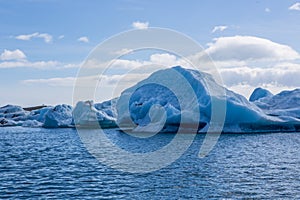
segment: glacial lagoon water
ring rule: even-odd
[[[177,199],[181,198],[210,199],[237,199],[241,198],[272,199],[300,199],[300,133],[243,134],[222,134],[217,144],[207,157],[198,159],[198,152],[205,135],[197,135],[192,145],[177,161],[166,167],[154,172],[145,174],[132,174],[114,170],[98,162],[86,149],[82,143],[75,129],[52,129],[13,127],[0,128],[0,199],[7,198],[52,198],[67,199],[71,198],[80,199]],[[130,151],[142,152],[154,150],[163,146],[172,140],[173,134],[160,134],[144,140],[135,138],[121,132],[113,130],[108,130],[109,138],[121,147]]]

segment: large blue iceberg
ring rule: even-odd
[[[126,127],[138,132],[176,131],[176,127],[178,127],[184,117],[187,129],[190,123],[197,126],[199,132],[206,132],[212,122],[221,125],[224,132],[265,132],[288,131],[300,131],[300,89],[289,91],[284,91],[275,95],[265,89],[259,88],[255,89],[249,100],[244,97],[225,88],[217,83],[210,74],[205,73],[190,69],[186,69],[178,66],[168,69],[160,70],[152,74],[146,79],[127,89],[122,92],[119,98],[114,99],[100,103],[95,103],[92,101],[84,101],[78,102],[74,108],[65,104],[54,106],[49,106],[31,110],[25,109],[19,106],[9,105],[0,108],[0,126],[20,126],[54,128],[69,127],[94,127],[99,125],[103,128],[122,127]],[[220,123],[214,120],[215,116],[219,117]],[[176,73],[184,82],[175,78]],[[214,108],[220,107],[219,113]],[[184,106],[180,103],[184,101]]]
[[[181,68],[180,66],[158,71],[154,73],[149,77],[124,91],[120,97],[117,108],[118,110],[118,120],[119,124],[130,124],[132,120],[136,127],[137,131],[142,131],[144,126],[146,131],[151,131],[151,128],[155,129],[160,123],[156,123],[151,127],[147,127],[151,120],[150,114],[155,115],[151,109],[154,105],[158,105],[165,110],[164,128],[168,131],[168,127],[179,126],[180,122],[181,113],[186,112],[191,112],[190,116],[193,123],[199,123],[199,131],[205,132],[210,124],[212,113],[212,102],[218,105],[226,106],[226,110],[224,115],[224,132],[258,132],[281,131],[295,131],[300,121],[296,116],[300,116],[297,107],[297,102],[290,102],[290,108],[285,112],[290,112],[293,117],[289,117],[284,113],[285,109],[276,111],[273,113],[268,109],[273,109],[270,104],[275,105],[280,102],[275,100],[277,95],[272,98],[272,94],[262,89],[255,90],[253,96],[258,100],[262,100],[260,104],[255,102],[249,102],[246,98],[227,89],[221,86],[208,74],[194,70]],[[199,122],[193,122],[193,117],[197,116],[199,112],[193,112],[193,107],[180,108],[177,98],[181,98],[186,102],[192,101],[184,88],[176,95],[167,88],[155,83],[159,83],[163,80],[167,80],[169,85],[176,85],[177,81],[170,76],[174,70],[182,76],[192,87],[193,91],[196,95],[200,113]],[[293,99],[300,95],[299,91],[293,92],[285,92],[286,95]],[[265,104],[269,105],[262,108],[261,104]],[[162,113],[160,109],[156,109],[158,113]],[[177,85],[177,87],[182,87],[182,85]],[[129,112],[125,110],[129,107]],[[220,111],[219,115],[222,115],[222,111]],[[268,98],[269,101],[265,102]]]

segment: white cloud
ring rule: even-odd
[[[300,11],[300,2],[298,2],[289,7],[289,10],[295,10]]]
[[[41,79],[30,79],[22,81],[25,84],[44,84],[52,86],[70,86],[74,85],[75,78],[73,77],[66,77],[62,78],[57,78]]]
[[[5,49],[3,53],[0,55],[0,59],[3,60],[22,60],[26,59],[26,56],[21,50],[17,49],[13,51],[7,50]]]
[[[177,65],[181,65],[186,62],[180,59],[177,59],[174,55],[166,53],[161,53],[163,54],[155,53],[157,54],[152,54],[148,59],[144,60],[137,60],[118,59],[114,59],[108,62],[102,62],[96,59],[90,59],[85,62],[83,66],[83,67],[91,69],[95,68],[100,69],[104,69],[108,68],[116,70],[129,70],[139,68],[145,68],[146,65],[149,68],[150,65],[158,65],[167,67],[171,67]],[[128,50],[124,49],[124,53]]]
[[[218,31],[222,32],[223,31],[229,27],[227,26],[215,26],[211,32],[214,33]]]
[[[149,22],[141,22],[137,21],[132,23],[132,27],[136,29],[147,29],[149,25]]]
[[[12,51],[5,49],[0,55],[0,69],[17,68],[26,68],[47,69],[55,69],[55,70],[59,69],[72,68],[76,68],[80,66],[80,64],[68,63],[64,63],[57,61],[49,60],[51,61],[35,61],[33,62],[26,59],[26,55],[21,50],[17,49]]]
[[[218,71],[227,87],[248,97],[255,87],[265,87],[275,93],[281,89],[291,89],[296,87],[300,87],[300,83],[298,80],[300,76],[300,58],[299,53],[294,50],[290,47],[286,45],[276,43],[270,40],[251,36],[235,36],[231,37],[222,37],[215,39],[204,51],[210,54],[214,62],[218,68]],[[108,92],[114,91],[114,84],[119,86],[118,92],[130,86],[149,75],[153,72],[159,69],[158,65],[166,67],[171,67],[175,65],[180,65],[185,67],[189,67],[183,59],[171,54],[165,53],[160,54],[156,53],[151,55],[148,59],[140,60],[136,60],[116,59],[109,62],[103,63],[95,59],[87,61],[84,66],[88,68],[91,72],[95,72],[95,68],[105,69],[109,68],[106,72],[108,75],[101,77],[101,85],[106,87]],[[68,77],[64,78],[41,79],[33,80],[27,80],[23,83],[32,84],[45,84],[55,86],[73,86],[76,77]],[[80,78],[81,85],[88,86],[94,86],[99,77],[93,75],[96,73],[90,73],[90,76]],[[199,64],[202,70],[209,72],[211,62],[205,60],[201,60],[201,54],[204,58],[203,52],[198,54]],[[127,53],[129,49],[123,49],[122,52]],[[194,60],[197,56],[191,56]],[[129,75],[123,75],[129,73]],[[102,90],[99,92],[102,94]],[[258,63],[261,65],[256,65]]]
[[[37,37],[39,33],[37,31],[36,33],[24,35],[19,35],[15,37],[16,39],[23,40],[29,40],[34,37]]]
[[[26,61],[5,62],[1,62],[0,65],[0,69],[7,68],[21,68],[19,67],[25,68],[23,67],[30,68],[37,68],[42,69],[58,67],[59,66],[59,62],[55,61],[43,61],[31,62],[24,60]]]
[[[297,78],[300,77],[300,63],[297,63],[297,60],[279,61],[274,62],[275,64],[270,67],[258,67],[249,65],[249,61],[244,56],[244,52],[237,49],[246,47],[243,45],[233,48],[242,54],[242,56],[237,56],[238,60],[226,60],[222,59],[216,61],[217,64],[222,63],[221,67],[218,67],[218,71],[221,76],[226,87],[247,97],[250,95],[254,88],[259,87],[264,87],[275,93],[283,89],[292,89],[296,87],[300,87],[300,83]],[[116,59],[107,63],[101,63],[96,60],[89,60],[84,66],[93,72],[94,68],[105,68],[109,65],[111,66],[105,72],[110,75],[104,75],[100,77],[92,73],[88,76],[78,78],[80,86],[90,87],[94,87],[101,78],[101,87],[105,87],[108,92],[114,91],[118,94],[125,89],[148,76],[153,72],[161,68],[154,65],[162,65],[165,67],[171,67],[175,65],[179,65],[187,67],[182,59],[179,59],[175,56],[167,53],[159,54],[156,53],[151,55],[148,60],[134,60]],[[76,77],[67,77],[63,78],[55,77],[57,78],[43,79],[34,79],[22,81],[23,83],[30,84],[43,84],[53,86],[61,86],[72,87],[77,78]],[[260,59],[265,56],[263,53],[264,56],[256,56],[255,58]],[[227,63],[231,67],[224,67],[224,63]],[[57,66],[60,63],[53,63],[53,67]],[[100,89],[100,93],[103,94],[103,90]],[[115,74],[120,72],[123,74]],[[240,59],[245,58],[245,60]]]
[[[0,62],[0,69],[15,68],[27,68],[46,69],[58,69],[71,68],[75,68],[79,66],[78,64],[65,64],[58,61],[38,61],[32,62],[25,60],[19,60],[17,61],[10,61]]]
[[[292,89],[300,87],[299,76],[300,78],[300,64],[287,62],[283,62],[277,64],[272,67],[267,68],[257,67],[250,67],[246,66],[229,68],[220,68],[219,71],[220,74],[226,87],[235,91],[248,97],[255,87],[262,87],[268,89],[274,93],[276,93],[284,89]]]
[[[121,49],[117,51],[112,52],[113,55],[123,55],[128,54],[134,51],[131,49],[123,48],[125,49]]]
[[[145,65],[150,63],[148,62],[136,60],[117,59],[112,60],[108,62],[101,62],[95,59],[89,59],[91,60],[87,60],[84,64],[83,67],[89,69],[107,69],[109,68],[117,70],[128,69],[132,69]]]
[[[44,79],[31,79],[23,80],[22,83],[25,84],[44,84],[52,86],[57,86],[74,87],[76,80],[78,85],[79,83],[81,87],[95,87],[95,83],[98,82],[103,86],[108,87],[114,87],[117,85],[121,84],[121,86],[124,90],[124,84],[128,86],[133,84],[147,77],[148,76],[147,72],[146,74],[139,74],[129,73],[131,74],[117,75],[98,75],[79,77],[59,77]]]
[[[230,37],[222,37],[214,39],[214,43],[210,43],[208,48],[205,51],[211,56],[213,60],[220,61],[244,61],[267,60],[271,60],[275,61],[284,60],[292,60],[300,58],[299,53],[294,50],[290,47],[286,45],[275,43],[270,40],[251,36],[234,36]]]
[[[44,39],[45,42],[48,43],[52,42],[53,37],[49,34],[45,33],[34,32],[36,33],[21,35],[16,36],[15,38],[19,40],[31,40],[33,38],[40,38]]]
[[[177,60],[176,56],[166,53],[162,54],[154,54],[150,56],[150,62],[160,65],[167,66],[165,67],[177,65],[178,64],[178,60]]]
[[[62,39],[66,36],[62,35],[61,35],[57,38],[60,39]]]
[[[271,12],[270,8],[265,8],[265,12]]]
[[[88,43],[89,41],[88,37],[84,36],[79,38],[76,40],[80,42]]]
[[[300,87],[300,83],[297,78],[300,77],[300,65],[295,65],[285,64],[283,65],[279,65],[269,68],[247,67],[224,68],[219,70],[223,79],[225,84],[228,86],[236,85],[242,83],[248,84],[254,86],[258,86],[264,84],[268,84],[275,83],[279,85],[292,86],[296,87]]]
[[[214,73],[215,66],[221,76],[226,87],[231,89],[248,97],[255,87],[264,87],[269,89],[275,93],[283,89],[292,89],[300,86],[299,78],[300,76],[300,56],[298,52],[286,45],[276,43],[270,40],[251,36],[234,36],[232,37],[222,37],[214,39],[213,43],[209,44],[207,49],[203,52],[191,57],[191,59],[198,63],[197,65],[202,67],[203,65],[205,72]],[[208,53],[213,61],[212,63],[205,53]]]

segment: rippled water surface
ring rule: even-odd
[[[63,199],[68,198],[85,199],[89,198],[120,199],[173,199],[184,198],[207,199],[230,199],[245,198],[270,199],[281,198],[300,199],[300,133],[247,134],[223,134],[211,153],[203,159],[197,157],[204,135],[197,135],[193,144],[182,157],[172,164],[158,171],[146,174],[133,174],[116,171],[99,163],[94,157],[89,154],[82,143],[75,129],[47,129],[10,127],[8,128],[0,128],[0,199],[6,198],[58,198]],[[173,134],[161,134],[146,140],[136,139],[125,134],[114,130],[109,130],[110,139],[123,148],[134,151],[151,151],[151,148],[158,148],[172,140]]]

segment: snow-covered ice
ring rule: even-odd
[[[52,108],[48,109],[44,116],[44,120],[43,127],[50,128],[58,128],[62,127],[63,128],[67,127],[71,127],[73,121],[72,112],[72,108],[70,105],[62,104],[63,105],[58,105]]]
[[[281,119],[287,123],[299,123],[300,121],[300,89],[294,89],[296,90],[288,91],[283,91],[278,94],[259,99],[253,102],[257,105],[257,106],[261,108],[266,114],[271,116],[275,116]]]
[[[73,111],[74,121],[75,125],[79,126],[80,127],[91,127],[95,126],[96,127],[100,125],[104,128],[105,127],[115,127],[116,125],[115,120],[116,122],[116,117],[115,119],[116,114],[114,110],[116,109],[111,106],[115,107],[114,104],[115,100],[110,100],[112,101],[109,101],[97,104],[94,104],[93,101],[81,101],[77,103]]]
[[[250,102],[253,102],[258,100],[262,98],[268,97],[272,97],[274,95],[271,92],[265,89],[258,87],[260,88],[256,88],[251,95],[249,99]]]

